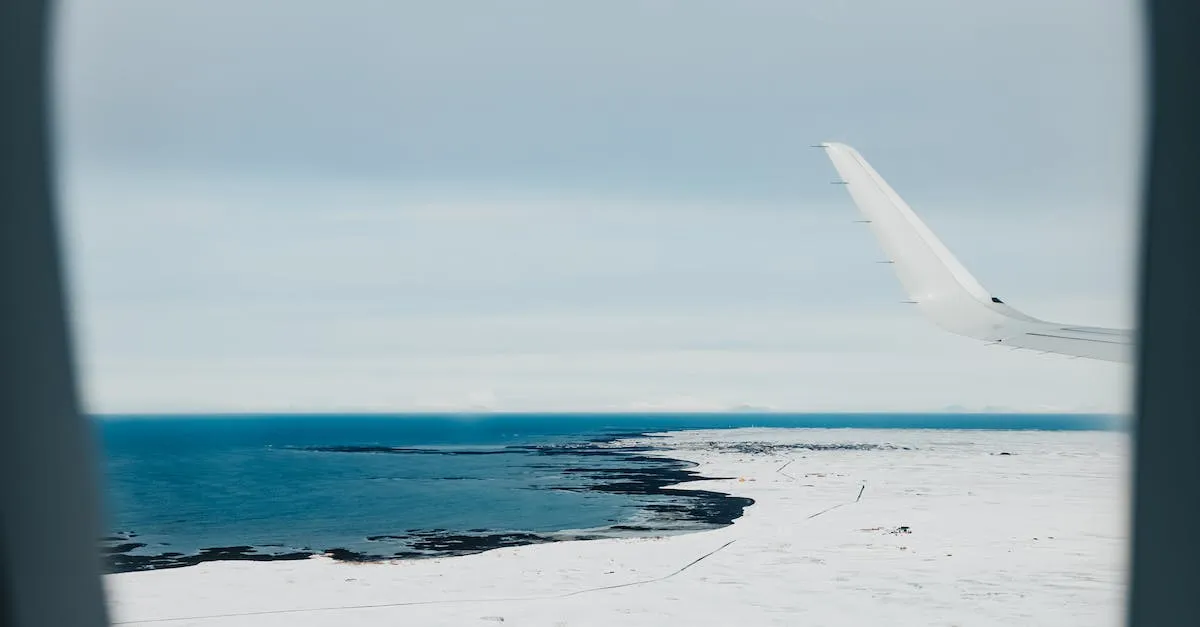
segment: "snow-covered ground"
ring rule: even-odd
[[[1122,623],[1126,556],[1128,437],[1120,433],[854,430],[745,429],[739,430],[676,432],[654,443],[671,448],[664,455],[698,462],[703,475],[729,478],[685,484],[688,489],[714,489],[757,500],[734,525],[711,531],[670,537],[569,542],[500,549],[472,556],[372,564],[341,563],[325,558],[288,562],[218,562],[180,569],[110,575],[106,578],[114,623],[131,625],[276,626],[437,625],[656,626],[679,625],[1108,626]],[[836,447],[788,448],[796,444],[890,445],[897,448]]]

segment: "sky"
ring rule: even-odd
[[[911,308],[878,249],[815,142],[834,140],[856,146],[990,291],[1032,316],[1078,324],[1131,327],[1142,130],[1140,20],[1131,1],[1080,0],[968,3],[952,0],[680,1],[676,2],[187,0],[67,0],[59,5],[54,83],[61,199],[77,357],[86,409],[94,412],[449,411],[1126,411],[1131,366],[994,348],[940,331]]]

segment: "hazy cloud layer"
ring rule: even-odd
[[[993,6],[949,1],[490,3],[76,0],[60,8],[58,63],[60,155],[80,353],[89,405],[99,411],[327,409],[513,409],[726,408],[744,404],[785,409],[1122,409],[1128,370],[1122,366],[990,349],[940,332],[901,304],[903,296],[845,195],[814,142],[836,138],[857,146],[989,288],[1035,316],[1099,324],[1128,324],[1140,133],[1140,63],[1134,7],[1115,1],[1012,2]]]

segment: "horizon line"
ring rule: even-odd
[[[242,411],[226,410],[99,412],[80,412],[85,416],[97,418],[115,417],[241,417],[311,416],[320,417],[346,416],[417,417],[556,416],[601,416],[605,415],[626,416],[756,416],[896,416],[901,417],[924,416],[1044,416],[1130,418],[1130,414],[1126,412],[1099,411],[1013,410],[914,410],[892,411],[830,410],[744,410],[730,409],[708,410],[640,410],[636,409],[602,410],[415,410],[384,411],[354,409],[350,410],[262,410]]]

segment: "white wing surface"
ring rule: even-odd
[[[923,313],[944,330],[991,343],[1023,349],[1118,362],[1130,361],[1132,336],[1129,330],[1056,323],[1037,319],[1018,311],[992,295],[978,282],[859,153],[848,145],[837,143],[820,144],[832,161],[859,210],[878,240],[910,299]]]

